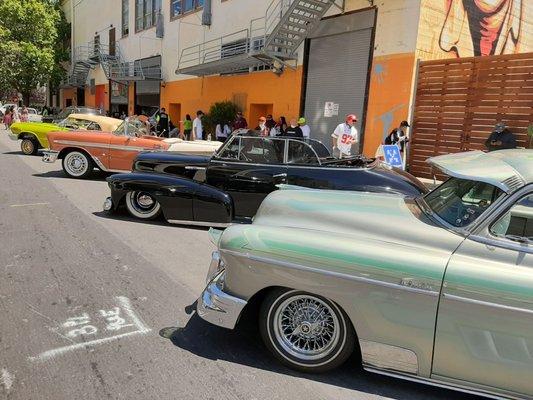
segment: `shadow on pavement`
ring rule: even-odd
[[[54,178],[75,179],[68,177],[61,169],[56,171],[50,171],[42,173],[34,174],[32,175],[36,177],[50,178]],[[89,178],[83,179],[85,181],[104,181],[111,174],[99,170],[95,170]],[[79,180],[82,181],[82,179]]]
[[[121,209],[112,213],[104,211],[96,212],[91,213],[100,218],[111,220],[118,220],[137,223],[148,225],[165,226],[205,231],[209,231],[209,227],[186,225],[171,224],[166,221],[162,216],[154,220],[142,220],[131,216],[125,211]],[[103,203],[105,199],[102,199],[102,203]]]
[[[193,311],[197,307],[193,304],[185,308],[188,314],[193,314],[185,327],[172,327],[160,329],[159,335],[163,337],[169,339],[173,345],[203,358],[211,360],[222,360],[268,371],[314,381],[371,394],[394,399],[448,399],[481,400],[480,397],[461,393],[366,372],[359,365],[359,361],[355,356],[349,359],[347,363],[336,370],[323,374],[306,374],[297,372],[287,368],[276,361],[263,344],[254,321],[240,322],[236,330],[227,330],[210,324],[204,321]]]
[[[30,155],[26,155],[19,150],[20,151],[10,151],[2,153],[4,155],[17,155],[25,157],[42,157],[42,155],[39,151],[38,154]]]

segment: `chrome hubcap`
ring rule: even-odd
[[[135,192],[130,194],[132,199],[131,203],[135,210],[140,213],[147,214],[151,213],[158,205],[157,201],[149,194],[145,192]]]
[[[303,360],[313,360],[325,357],[334,350],[339,341],[339,321],[331,307],[319,298],[307,295],[292,296],[284,301],[277,309],[274,316],[274,334],[279,344],[290,354]]]
[[[28,153],[34,152],[33,151],[33,144],[29,141],[24,141],[22,144],[23,152]]]
[[[87,160],[82,155],[78,154],[69,154],[68,157],[66,164],[70,172],[74,175],[82,175],[86,170],[88,165],[87,164]]]

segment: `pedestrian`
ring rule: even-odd
[[[276,126],[276,122],[273,118],[271,114],[268,114],[266,117],[266,126],[271,130]]]
[[[6,129],[9,129],[11,125],[12,121],[12,117],[13,113],[12,112],[11,107],[10,107],[6,109],[5,114],[3,120],[4,124]]]
[[[359,143],[358,131],[355,127],[355,123],[357,122],[357,118],[355,114],[347,115],[344,123],[339,124],[331,135],[332,139],[332,144],[334,152],[337,148],[339,154],[339,158],[351,157],[351,150],[353,145]]]
[[[28,122],[29,118],[29,113],[27,108],[25,107],[27,106],[23,106],[20,115],[20,121],[23,122]]]
[[[202,121],[202,118],[204,114],[201,110],[197,110],[196,117],[193,122],[193,131],[192,140],[204,140],[204,133]]]
[[[302,130],[298,125],[296,118],[292,118],[290,121],[290,124],[285,131],[286,132],[280,136],[289,137],[303,138],[303,134]]]
[[[288,127],[288,125],[284,116],[280,116],[280,117],[275,127],[277,131],[277,135],[282,137]]]
[[[492,151],[504,149],[512,149],[517,147],[516,137],[506,126],[503,122],[499,121],[495,126],[494,130],[489,137],[485,142],[485,146],[487,147],[488,151]]]
[[[182,136],[183,135],[180,135],[179,127],[176,127],[169,119],[169,133],[168,137],[171,138],[178,138]]]
[[[304,117],[300,117],[298,121],[298,124],[302,131],[303,135],[304,138],[309,139],[310,137],[310,127],[306,124],[306,120]]]
[[[258,121],[258,126],[254,129],[259,132],[259,135],[265,137],[265,136],[269,136],[269,133],[270,131],[266,124],[267,120],[266,117],[262,117],[264,116],[260,117]]]
[[[17,107],[12,106],[11,108],[12,112],[12,123],[15,123],[20,122],[20,115]]]
[[[215,131],[216,135],[216,140],[221,142],[224,143],[227,139],[228,137],[231,133],[231,128],[229,127],[229,123],[225,122],[227,123],[221,124],[217,124],[216,127]]]
[[[236,118],[233,124],[233,128],[234,130],[241,129],[246,129],[248,128],[248,124],[242,113],[243,112],[238,111],[236,115]]]
[[[183,122],[183,128],[185,140],[189,141],[195,139],[191,139],[191,135],[193,124],[193,122],[190,115],[188,114],[187,113],[185,119]]]
[[[125,120],[127,117],[125,111],[122,111],[120,115],[120,119]]]
[[[161,108],[160,110],[158,122],[157,127],[158,132],[159,130],[159,135],[165,137],[169,138],[170,128],[170,118],[168,114],[167,115],[166,110],[165,108]]]
[[[410,127],[409,123],[405,120],[400,123],[398,128],[393,129],[385,139],[384,142],[385,145],[397,145],[402,153],[402,155],[404,151],[405,145],[409,140],[406,134],[406,129]]]
[[[49,115],[49,111],[47,106],[45,105],[43,108],[42,112],[42,116],[47,116]]]

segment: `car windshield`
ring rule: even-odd
[[[58,125],[65,128],[74,129],[87,129],[87,128],[92,122],[93,121],[89,121],[70,117],[66,117],[68,118],[63,119]]]
[[[499,188],[484,182],[455,178],[451,178],[445,182],[424,197],[425,202],[436,215],[449,224],[455,227],[464,227],[472,223],[493,203],[504,193]]]
[[[114,132],[115,135],[120,136],[126,135],[132,137],[140,137],[144,135],[149,135],[149,128],[146,121],[144,121],[138,118],[133,117],[125,120]]]

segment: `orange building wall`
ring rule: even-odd
[[[91,94],[91,88],[88,86],[86,86],[85,89],[85,106],[90,107],[96,107],[96,103],[95,94]]]
[[[365,127],[364,147],[363,152],[366,156],[373,157],[378,147],[393,128],[398,127],[401,121],[408,119],[412,86],[411,87],[415,63],[415,53],[405,53],[374,57],[372,67]]]
[[[102,108],[105,112],[109,111],[109,84],[103,85],[96,85],[95,90],[95,94],[91,94],[90,86],[85,88],[85,104],[87,107]]]
[[[128,87],[128,115],[130,116],[134,115],[135,109],[134,105],[135,103],[135,92],[134,83],[130,83]]]
[[[77,89],[75,88],[70,88],[66,89],[63,89],[63,94],[62,103],[59,107],[64,108],[66,107],[66,102],[67,98],[72,100],[72,104],[75,105],[77,101]]]
[[[280,116],[291,117],[297,117],[299,113],[302,82],[302,68],[298,66],[296,70],[287,70],[279,77],[270,71],[256,72],[248,74],[227,76],[211,76],[171,82],[167,82],[161,89],[161,106],[180,114],[178,120],[183,120],[186,114],[190,114],[194,119],[197,110],[201,110],[207,113],[213,103],[226,100],[232,101],[240,106],[252,129],[257,123],[258,113],[266,110],[271,112],[276,119]],[[176,123],[176,115],[171,115],[172,120]],[[130,93],[130,104],[133,104],[131,91]]]

